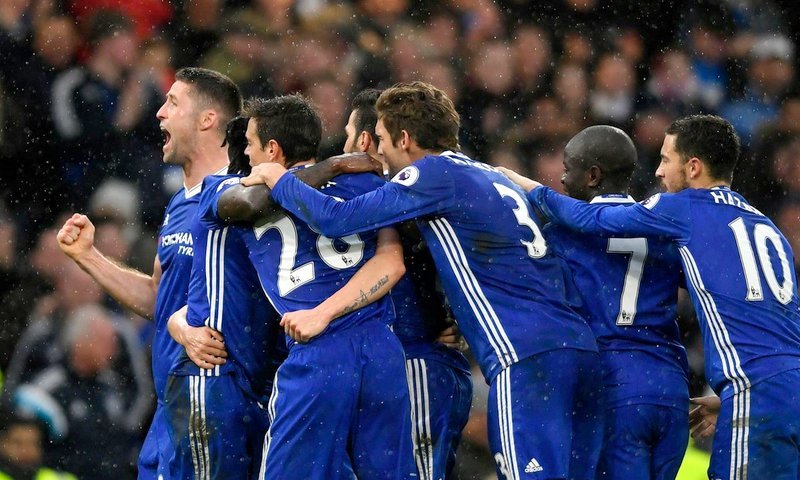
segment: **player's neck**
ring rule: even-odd
[[[698,189],[710,189],[716,187],[730,187],[731,183],[728,181],[717,179],[705,178],[693,180],[691,179],[687,182],[689,187],[689,188]]]
[[[200,184],[206,176],[211,175],[223,169],[228,164],[227,149],[219,146],[221,141],[215,144],[211,142],[207,142],[206,148],[200,148],[196,149],[192,156],[183,164],[184,184],[188,190]],[[212,144],[214,147],[209,148]]]

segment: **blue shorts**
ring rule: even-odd
[[[593,479],[602,442],[604,410],[599,357],[597,353],[572,349],[561,349],[547,352],[523,359],[500,372],[490,385],[488,412],[489,445],[496,462],[498,477],[507,480],[556,478],[578,480]]]
[[[169,479],[168,470],[168,466],[174,452],[169,437],[166,417],[164,411],[163,405],[159,402],[149,429],[139,454],[138,463],[138,480],[160,480]]]
[[[761,480],[799,480],[800,473],[800,370],[796,369],[777,374],[723,400],[714,435],[709,476],[711,480]]]
[[[405,359],[401,345],[387,325],[375,322],[316,338],[308,343],[294,345],[278,371],[268,409],[272,422],[266,439],[259,478],[267,480],[319,479],[324,480],[352,479],[355,475],[361,480],[387,479],[403,480],[417,477],[412,448],[409,394],[405,374]]]
[[[175,453],[169,465],[169,480],[214,479],[253,479],[259,470],[264,437],[268,427],[268,413],[258,405],[255,395],[246,394],[236,380],[234,372],[217,376],[185,376],[169,375],[165,391],[165,415],[168,419],[168,431]]]
[[[407,358],[406,363],[406,371],[411,402],[411,425],[415,458],[420,480],[432,480],[449,478],[455,462],[455,456],[460,440],[462,431],[468,420],[472,396],[472,384],[469,372],[454,368],[444,363],[420,358]]]
[[[602,480],[626,479],[657,480],[671,480],[675,479],[683,459],[689,434],[688,423],[688,397],[684,408],[645,404],[624,406],[606,409],[604,442],[599,461],[597,479]]]

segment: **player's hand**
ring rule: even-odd
[[[253,167],[250,175],[241,180],[241,184],[245,186],[249,186],[265,184],[269,187],[272,188],[281,176],[287,172],[287,169],[280,164],[268,162],[257,165]]]
[[[94,240],[95,228],[87,216],[76,213],[66,221],[57,234],[57,241],[61,250],[71,258],[76,261],[89,252],[94,245]]]
[[[384,173],[382,163],[368,154],[363,152],[343,154],[328,158],[327,161],[333,162],[336,174],[345,174],[364,173],[371,172],[382,177]]]
[[[331,321],[314,310],[310,310],[300,310],[286,313],[282,318],[280,324],[284,329],[286,334],[298,342],[304,343],[309,341],[316,336],[323,332]]]
[[[504,167],[495,167],[502,173],[508,177],[511,181],[524,189],[524,190],[529,192],[535,188],[542,186],[542,184],[538,182],[521,175],[514,171]]]
[[[168,322],[169,332],[178,343],[183,346],[191,361],[201,368],[210,369],[217,365],[226,363],[227,352],[224,345],[224,340],[221,333],[206,326],[200,327],[193,327],[185,323],[186,307],[172,314]]]
[[[436,341],[448,347],[462,352],[467,350],[467,345],[456,324],[454,324],[442,330],[442,331]]]
[[[721,405],[719,397],[712,395],[710,396],[691,398],[690,403],[695,406],[689,411],[689,424],[692,437],[698,439],[711,437],[714,433]]]

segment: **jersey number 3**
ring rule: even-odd
[[[542,258],[547,252],[547,247],[546,242],[538,226],[529,215],[527,206],[520,195],[514,190],[500,183],[493,183],[496,189],[502,197],[507,197],[512,199],[515,204],[513,212],[518,224],[531,230],[533,234],[533,241],[519,240],[527,248],[528,256],[535,259]]]
[[[278,220],[253,229],[258,240],[270,229],[277,229],[281,236],[282,245],[278,270],[278,278],[277,283],[280,296],[284,297],[297,288],[315,279],[314,261],[310,261],[295,268],[296,257],[298,252],[298,234],[296,226],[290,217],[285,216]],[[358,264],[364,256],[364,245],[359,235],[355,234],[338,239],[348,245],[344,252],[338,251],[334,246],[334,239],[319,235],[316,243],[318,256],[330,267],[339,270],[345,269]]]

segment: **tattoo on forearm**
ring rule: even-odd
[[[354,302],[349,306],[342,311],[342,315],[345,315],[360,308],[364,306],[368,303],[369,299],[379,292],[381,288],[389,282],[389,276],[384,276],[374,285],[370,289],[368,293],[365,293],[362,289],[360,292],[359,299]]]

